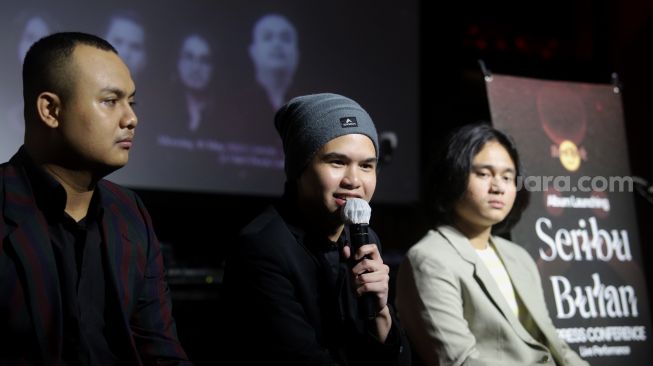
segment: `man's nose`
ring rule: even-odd
[[[491,180],[491,187],[490,187],[492,192],[495,193],[501,194],[505,192],[505,185],[506,183],[501,176],[493,176]]]
[[[342,180],[342,185],[350,189],[360,187],[360,181],[359,172],[356,166],[350,164],[346,169],[345,173]]]
[[[125,113],[121,122],[121,127],[126,128],[132,129],[135,128],[138,123],[138,118],[133,108],[130,104],[127,104],[127,107]]]

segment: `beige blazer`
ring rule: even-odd
[[[547,311],[538,270],[531,256],[520,246],[494,235],[491,239],[509,275],[518,298],[541,333],[534,338],[513,313],[493,278],[474,250],[469,240],[453,227],[441,225],[436,232],[432,230],[409,250],[399,269],[395,300],[400,319],[407,332],[417,357],[426,365],[532,365],[536,364],[579,365],[588,365],[559,338]]]

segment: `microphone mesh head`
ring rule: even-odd
[[[346,203],[342,210],[342,217],[345,223],[350,224],[369,224],[370,219],[371,215],[371,208],[366,200],[358,198],[350,198],[346,200]]]

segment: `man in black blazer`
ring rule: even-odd
[[[127,163],[137,121],[133,108],[135,86],[125,65],[109,43],[92,35],[81,33],[57,33],[39,40],[28,51],[23,68],[26,131],[24,144],[9,162],[0,165],[0,365],[169,365],[190,364],[177,338],[161,250],[146,209],[135,194],[102,178]]]
[[[282,138],[285,155],[286,187],[282,203],[263,212],[243,230],[236,246],[227,261],[224,280],[228,322],[234,350],[250,349],[246,352],[235,355],[241,364],[323,365],[404,365],[411,362],[406,340],[388,303],[389,269],[381,257],[378,238],[372,231],[371,240],[374,244],[364,245],[355,253],[349,248],[349,236],[341,217],[341,210],[347,200],[355,197],[370,201],[375,190],[378,149],[377,132],[370,117],[354,100],[335,94],[317,94],[294,98],[278,111],[275,118],[275,125]],[[372,294],[377,313],[373,319],[360,319],[358,310],[359,298],[364,294]]]

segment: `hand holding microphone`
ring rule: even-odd
[[[349,226],[352,266],[352,272],[355,278],[356,291],[361,295],[359,302],[359,313],[363,319],[372,320],[376,318],[378,311],[384,308],[387,304],[389,281],[389,267],[384,264],[376,245],[371,245],[368,232],[371,209],[369,205],[365,200],[358,198],[349,198],[342,210],[342,216],[345,223]],[[364,255],[357,260],[355,259],[357,254]]]

